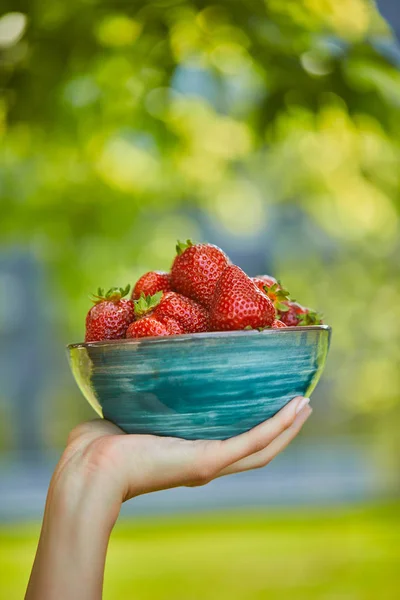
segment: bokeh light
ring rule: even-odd
[[[0,352],[0,479],[36,455],[38,464],[61,450],[70,427],[92,416],[74,385],[65,360],[64,344],[82,340],[90,293],[100,287],[131,284],[146,270],[170,268],[177,238],[219,243],[250,275],[272,270],[299,301],[323,311],[334,333],[327,371],[315,394],[314,416],[302,438],[308,462],[331,444],[331,462],[318,463],[316,494],[325,488],[325,469],[350,470],[357,449],[364,458],[343,480],[343,497],[331,501],[348,502],[347,488],[361,470],[367,474],[358,498],[369,502],[383,498],[398,499],[400,487],[400,349],[400,51],[390,27],[370,0],[258,0],[253,2],[168,0],[141,2],[29,2],[18,8],[12,0],[4,0],[0,10]],[[391,598],[392,586],[377,576],[379,591],[355,591],[348,571],[348,586],[331,593],[322,581],[295,598]],[[37,374],[23,390],[19,365],[31,365]],[[293,597],[293,590],[279,591],[277,581],[264,597]],[[37,418],[36,439],[20,426]],[[290,479],[304,463],[288,460]],[[370,555],[361,559],[366,582]],[[296,501],[305,503],[306,491],[302,488]],[[369,526],[360,520],[360,540]],[[280,574],[291,566],[279,560]]]

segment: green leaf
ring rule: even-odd
[[[287,305],[281,302],[278,302],[276,305],[276,309],[280,311],[281,312],[287,312],[291,309]]]
[[[245,327],[244,326],[244,330],[253,330],[253,327],[249,325]]]
[[[134,305],[135,315],[137,316],[141,316],[146,313],[148,309],[146,299],[146,297],[142,291],[140,298],[134,301]]]
[[[303,326],[308,325],[308,316],[306,313],[304,314],[299,315],[298,324],[298,325]]]
[[[264,288],[265,292],[274,303],[276,309],[285,312],[289,309],[281,303],[289,301],[290,297],[288,291],[280,287],[278,283],[276,283],[271,286],[265,285]]]
[[[193,246],[194,245],[192,241],[189,239],[187,239],[186,242],[182,242],[178,240],[176,245],[176,249],[177,255],[181,255],[186,249]]]
[[[130,284],[129,284],[124,288],[118,287],[114,287],[109,289],[105,296],[106,299],[116,302],[127,295],[129,292],[130,288]]]
[[[298,324],[302,326],[319,325],[323,323],[323,316],[322,314],[312,310],[309,311],[300,315],[299,316],[299,322]]]
[[[276,294],[277,299],[283,301],[288,301],[289,299],[289,293],[285,290],[278,290]]]
[[[128,284],[125,288],[125,289],[120,288],[121,292],[121,297],[124,297],[128,295],[131,288],[130,284]]]
[[[94,303],[99,303],[106,300],[117,303],[120,299],[124,297],[129,293],[130,289],[130,283],[125,288],[117,287],[113,287],[109,289],[105,294],[104,289],[99,287],[96,294],[92,294],[91,298]]]
[[[106,299],[110,299],[111,297],[117,293],[119,293],[119,288],[115,287],[111,287],[106,293],[105,296]]]
[[[165,292],[160,291],[155,294],[151,296],[152,295],[145,296],[143,292],[139,299],[134,302],[135,309],[135,314],[137,317],[141,317],[155,309],[159,304]]]

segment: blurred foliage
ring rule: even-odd
[[[269,513],[255,512],[250,516],[240,512],[179,518],[160,518],[118,522],[112,535],[107,558],[104,592],[104,599],[120,600],[134,596],[147,600],[199,600],[206,597],[212,600],[292,600],[317,600],[338,598],[356,600],[397,600],[400,581],[398,566],[398,548],[400,537],[398,505],[375,507],[289,513]],[[16,600],[22,598],[35,552],[39,527],[9,526],[0,527],[0,600]]]
[[[65,304],[61,318],[71,337],[81,337],[88,292],[100,286],[126,284],[149,268],[169,268],[176,237],[202,236],[200,213],[239,242],[265,230],[265,240],[274,239],[273,258],[277,272],[299,299],[323,309],[335,332],[330,374],[335,397],[344,397],[356,411],[392,409],[400,394],[400,263],[399,259],[400,171],[400,77],[390,30],[369,0],[247,0],[185,0],[123,1],[2,0],[0,20],[0,60],[2,97],[0,105],[0,232],[6,243],[20,243],[48,264],[55,278],[59,308]],[[289,223],[273,217],[289,214]]]

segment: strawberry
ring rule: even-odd
[[[277,280],[273,277],[268,275],[260,275],[252,278],[253,281],[262,292],[265,292],[264,288],[265,286],[270,287],[271,287],[276,284],[278,284]]]
[[[156,317],[165,316],[173,318],[177,321],[184,331],[188,333],[197,333],[207,331],[208,325],[208,313],[206,309],[198,303],[193,300],[175,292],[167,292],[163,297],[155,311]]]
[[[162,271],[151,271],[144,274],[137,282],[134,287],[132,294],[132,300],[139,299],[142,293],[145,296],[151,296],[160,291],[166,292],[171,290],[170,274]]]
[[[127,329],[129,325],[134,319],[134,303],[130,300],[124,298],[129,292],[130,288],[129,284],[125,289],[121,288],[112,288],[105,294],[99,287],[98,294],[93,296],[93,300],[95,304],[89,311],[86,318],[86,327],[85,342],[91,342],[109,339],[115,339],[124,338]]]
[[[171,270],[171,280],[173,290],[190,298],[209,308],[217,281],[224,270],[230,264],[228,258],[224,252],[216,246],[209,244],[194,244],[189,240],[185,243],[178,242],[176,247],[177,251],[177,255],[173,263]]]
[[[284,310],[283,302],[289,300],[289,292],[283,288],[279,282],[274,278],[265,274],[260,276],[254,277],[252,279],[259,289],[265,293],[271,300],[274,304],[277,310],[282,309]]]
[[[307,308],[294,301],[284,301],[278,311],[279,319],[288,326],[305,326],[322,324],[322,315],[309,308]]]
[[[214,331],[229,330],[239,330],[247,328],[257,329],[271,326],[275,319],[276,313],[274,306],[271,300],[257,288],[256,284],[237,266],[232,265],[225,268],[216,285],[210,309],[210,329]]]
[[[280,320],[277,320],[277,319],[273,322],[272,327],[272,329],[285,328],[288,326]]]
[[[126,335],[127,338],[135,338],[159,336],[165,336],[178,335],[184,333],[181,327],[174,319],[167,317],[161,317],[157,318],[152,315],[148,315],[130,324],[127,330]]]
[[[135,302],[135,315],[138,318],[150,313],[156,318],[167,317],[175,319],[179,324],[184,332],[189,333],[197,333],[207,331],[208,321],[208,313],[204,307],[187,297],[175,292],[168,292],[163,294],[160,292],[152,296],[148,296],[146,299],[143,295],[139,300]]]

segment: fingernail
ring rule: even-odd
[[[305,406],[309,404],[310,400],[310,398],[307,398],[305,397],[301,399],[298,404],[295,411],[295,414],[298,414]]]

